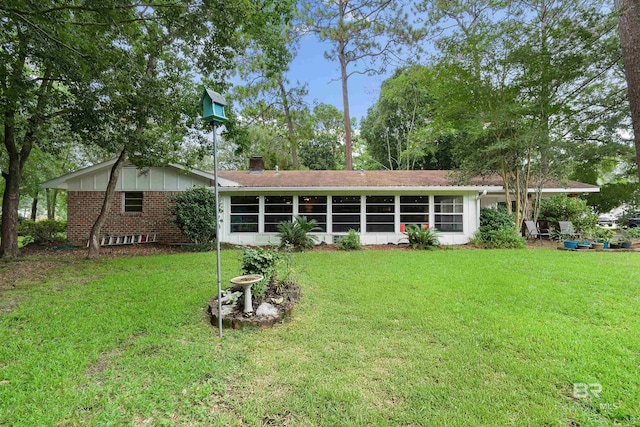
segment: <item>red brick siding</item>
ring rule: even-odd
[[[143,197],[143,213],[123,213],[123,192],[115,192],[110,210],[105,224],[101,231],[101,235],[141,234],[150,233],[157,233],[159,243],[183,243],[188,241],[177,227],[168,221],[171,217],[168,211],[169,202],[168,198],[177,192],[167,192],[145,191]],[[76,245],[86,245],[91,228],[98,216],[104,199],[104,192],[96,191],[68,191],[67,233],[69,241]]]

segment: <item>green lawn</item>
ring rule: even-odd
[[[577,253],[552,250],[489,251],[479,250],[403,251],[366,251],[350,252],[311,252],[294,256],[304,297],[290,322],[268,330],[226,331],[221,342],[203,313],[206,302],[215,292],[215,254],[186,254],[107,260],[96,262],[63,260],[54,270],[36,280],[18,280],[10,286],[0,285],[0,425],[327,425],[432,425],[445,426],[548,425],[553,426],[640,425],[640,257],[638,253]],[[238,251],[223,251],[223,283],[239,273]],[[34,263],[28,260],[12,264],[0,263],[0,273]],[[574,383],[597,384],[588,389]]]

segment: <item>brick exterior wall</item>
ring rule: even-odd
[[[123,212],[123,192],[115,192],[109,213],[104,226],[101,231],[101,235],[114,235],[135,234],[158,233],[158,243],[184,243],[188,241],[176,226],[169,222],[170,216],[168,212],[169,199],[175,192],[144,191],[143,196],[143,212]],[[74,245],[86,246],[91,228],[98,216],[104,199],[104,192],[98,191],[68,191],[67,235],[69,240]]]

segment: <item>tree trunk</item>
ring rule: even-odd
[[[36,221],[37,217],[37,211],[38,197],[38,193],[36,193],[36,194],[33,198],[31,208],[31,219],[32,221]]]
[[[278,79],[278,83],[282,102],[288,129],[287,136],[290,145],[292,158],[294,169],[299,169],[299,165],[297,151],[297,141],[295,140],[293,120],[291,116],[289,101],[281,74]]]
[[[345,146],[346,168],[348,170],[352,170],[352,140],[350,122],[349,102],[348,93],[347,59],[344,52],[345,46],[344,42],[340,42],[339,58],[340,62],[343,102],[343,109],[345,133]]]
[[[123,148],[118,158],[112,167],[109,180],[107,186],[101,211],[91,230],[89,238],[89,246],[87,258],[91,259],[96,258],[99,254],[100,245],[99,242],[99,237],[101,230],[105,223],[107,218],[121,169],[127,157],[126,150]]]
[[[3,195],[2,208],[2,221],[0,249],[0,256],[3,258],[15,258],[18,254],[18,210],[20,194],[20,179],[19,156],[17,152],[10,153],[9,166],[8,172],[3,170],[2,175],[5,180],[5,190]],[[9,137],[13,139],[13,128],[10,126],[5,126],[5,138]]]
[[[633,129],[634,129],[634,139],[636,151],[636,162],[638,169],[637,173],[640,180],[640,0],[615,0],[615,6],[619,13],[618,26],[626,77]]]

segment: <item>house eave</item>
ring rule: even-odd
[[[391,192],[395,193],[410,192],[458,192],[463,193],[489,191],[487,192],[498,191],[502,191],[502,187],[490,186],[346,186],[324,187],[309,186],[305,187],[256,187],[242,186],[230,188],[222,186],[219,191],[231,193],[234,192],[249,192],[253,193],[272,192],[305,193],[314,192],[352,192],[356,193],[379,192]]]

